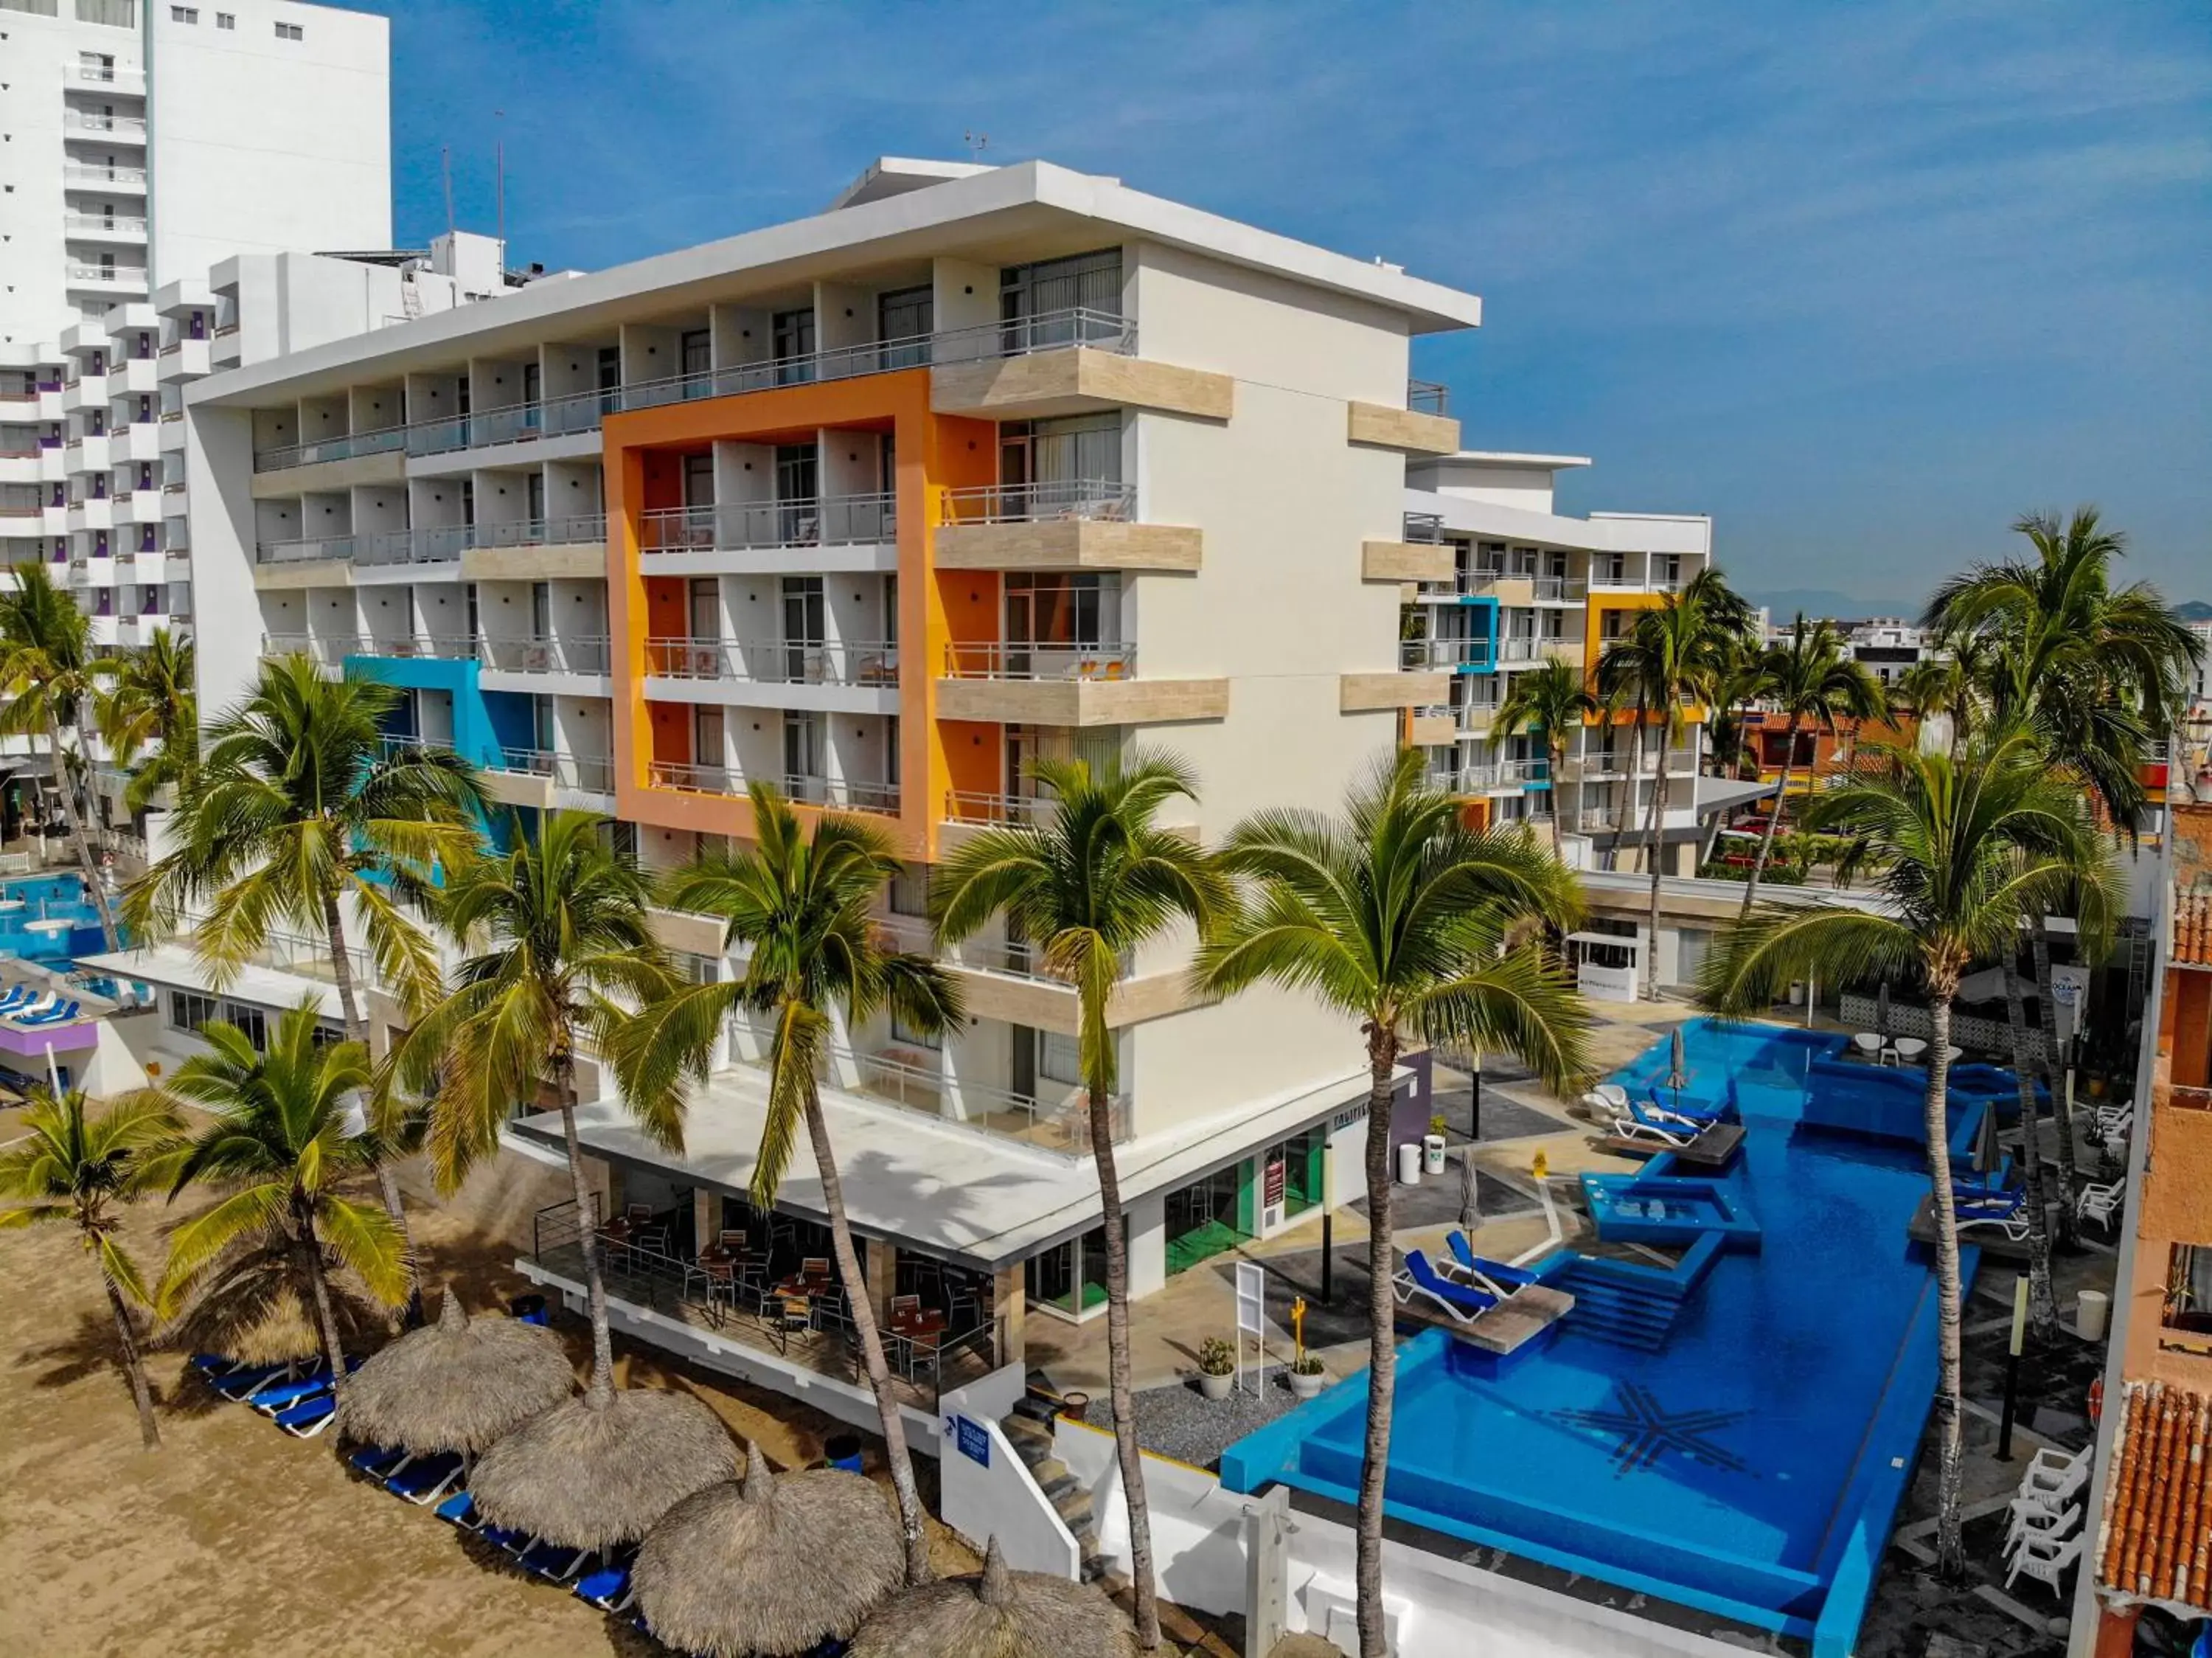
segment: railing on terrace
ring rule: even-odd
[[[640,547],[643,552],[747,550],[793,546],[871,545],[896,540],[896,497],[890,492],[775,502],[740,503],[657,510],[641,515]]]
[[[939,1064],[935,1068],[891,1055],[863,1053],[836,1045],[824,1061],[824,1081],[830,1081],[839,1068],[856,1073],[860,1093],[946,1123],[1070,1155],[1086,1156],[1091,1149],[1087,1095],[1079,1084],[1061,1084],[1057,1094],[1029,1094],[971,1082],[946,1079]],[[1130,1113],[1126,1095],[1109,1096],[1113,1137],[1118,1143],[1127,1140]],[[947,1113],[946,1105],[953,1104],[959,1115]]]
[[[386,734],[380,740],[380,747],[384,757],[389,759],[407,759],[431,752],[453,753],[452,738],[411,733]]]
[[[363,654],[363,643],[358,637],[334,636],[299,632],[263,633],[263,655],[270,655],[304,654],[323,665],[337,665],[346,655]]]
[[[654,760],[649,767],[649,779],[653,786],[690,793],[736,795],[744,793],[744,783],[736,769],[722,765]]]
[[[366,641],[366,654],[393,658],[462,661],[475,657],[477,641],[471,636],[416,635],[380,636],[372,632]]]
[[[354,458],[374,454],[402,451],[407,447],[409,427],[396,425],[363,432],[334,436],[309,442],[276,447],[255,454],[254,470],[265,471]]]
[[[607,414],[939,363],[988,359],[1079,345],[1127,355],[1135,350],[1135,325],[1118,314],[1079,307],[975,327],[831,348],[801,356],[739,365],[416,423],[396,430],[407,453],[420,456],[595,430]],[[256,472],[301,465],[299,445],[256,454]],[[370,449],[329,448],[355,441],[337,437],[316,446],[319,459],[337,459]]]
[[[1020,485],[986,485],[949,490],[945,496],[947,518],[957,525],[981,525],[1047,521],[1128,521],[1135,517],[1135,486],[1118,479],[1085,479],[1046,481]]]
[[[144,286],[147,271],[142,267],[126,267],[96,265],[72,264],[68,267],[68,275],[72,282],[122,284]]]
[[[64,183],[91,185],[144,185],[147,176],[144,169],[118,167],[114,168],[72,164],[64,168]]]
[[[867,1387],[852,1322],[856,1302],[842,1289],[811,1297],[786,1298],[777,1286],[801,1264],[787,1243],[729,1267],[708,1268],[672,1247],[676,1226],[648,1228],[647,1241],[603,1240],[599,1252],[603,1278],[610,1297],[658,1313],[686,1318],[723,1337],[799,1362],[812,1372]],[[997,1331],[990,1311],[980,1295],[948,1301],[960,1318],[940,1334],[919,1341],[887,1327],[882,1332],[896,1393],[934,1414],[945,1393],[978,1381],[995,1368]],[[581,1282],[580,1220],[574,1200],[538,1210],[533,1220],[532,1256],[540,1265]],[[775,1236],[775,1223],[756,1222],[744,1229]],[[864,1317],[870,1305],[864,1295],[856,1304]]]
[[[586,756],[530,748],[504,747],[495,770],[550,778],[556,787],[600,794],[613,793],[613,764],[611,757]]]
[[[606,539],[605,514],[582,514],[548,519],[526,519],[457,526],[422,527],[408,532],[416,544],[415,557],[419,562],[458,558],[465,551],[601,543]]]
[[[1492,643],[1486,638],[1437,638],[1401,641],[1401,667],[1407,669],[1460,667],[1484,668],[1492,665]]]
[[[1440,515],[1424,513],[1406,512],[1402,516],[1401,538],[1407,543],[1432,546],[1442,545],[1444,540],[1443,520]]]
[[[1054,806],[1054,797],[1047,795],[1014,795],[968,791],[947,790],[945,799],[944,822],[1007,824],[1038,824],[1048,820]]]
[[[1410,378],[1407,385],[1407,406],[1409,411],[1441,416],[1449,414],[1449,387],[1443,384]]]
[[[143,235],[148,229],[147,222],[143,216],[112,216],[78,214],[70,216],[65,221],[66,227],[70,231],[95,235],[112,234]]]
[[[1546,576],[1531,577],[1533,600],[1539,602],[1572,602],[1583,600],[1587,595],[1588,583],[1580,578]]]
[[[899,649],[895,642],[812,641],[750,642],[658,637],[647,641],[647,674],[667,678],[894,688],[898,683]]]
[[[946,678],[1026,680],[1118,680],[1135,675],[1137,650],[1133,643],[955,643],[946,645],[944,672]]]
[[[610,639],[605,636],[554,636],[521,638],[479,637],[476,655],[483,667],[493,671],[605,675],[610,669]]]
[[[835,779],[808,774],[786,773],[781,779],[781,790],[793,802],[838,809],[895,814],[900,810],[901,791],[897,784],[843,778]]]

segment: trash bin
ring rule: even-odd
[[[858,1436],[848,1433],[830,1436],[823,1442],[824,1459],[829,1467],[856,1473],[862,1472],[861,1442]]]
[[[2106,1332],[2109,1316],[2110,1297],[2105,1291],[2082,1290],[2077,1297],[2076,1332],[2082,1339],[2094,1342],[2103,1338]]]
[[[550,1324],[545,1297],[540,1294],[526,1294],[511,1298],[508,1306],[509,1314],[520,1322],[544,1326]]]
[[[1399,1183],[1413,1186],[1420,1183],[1423,1148],[1419,1141],[1411,1141],[1401,1144],[1397,1151],[1397,1171]]]

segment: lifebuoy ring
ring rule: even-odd
[[[2094,1428],[2100,1423],[2104,1393],[2103,1379],[2100,1376],[2092,1381],[2087,1390],[2087,1416]]]

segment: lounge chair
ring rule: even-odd
[[[1669,1104],[1662,1097],[1656,1086],[1650,1090],[1648,1110],[1662,1119],[1668,1119],[1700,1128],[1714,1125],[1723,1121],[1729,1113],[1728,1106],[1709,1107],[1678,1100]]]
[[[1626,1115],[1616,1116],[1613,1125],[1615,1134],[1626,1139],[1644,1141],[1677,1149],[1694,1144],[1711,1125],[1697,1123],[1656,1111],[1632,1099],[1628,1104]]]
[[[1392,1280],[1397,1302],[1407,1306],[1417,1295],[1430,1301],[1455,1325],[1468,1325],[1498,1304],[1498,1297],[1469,1285],[1456,1283],[1439,1273],[1423,1252],[1416,1249],[1407,1253],[1405,1267]]]
[[[2016,1205],[2008,1208],[1962,1206],[1956,1210],[1957,1229],[1962,1236],[1972,1228],[1978,1227],[1995,1228],[2011,1242],[2021,1242],[2030,1235],[2030,1225],[2023,1208]]]
[[[2123,1182],[2086,1185],[2076,1196],[2075,1210],[2077,1220],[2093,1220],[2109,1228],[2113,1225],[2123,1200]]]
[[[36,1016],[58,1005],[59,998],[50,990],[33,995],[9,1011],[5,1016],[19,1023],[32,1023]]]
[[[27,1015],[15,1015],[18,1025],[41,1026],[62,1023],[76,1017],[81,1010],[81,1003],[71,998],[42,1011]]]
[[[353,1469],[380,1483],[385,1482],[404,1467],[413,1460],[411,1454],[401,1449],[368,1445],[356,1450],[347,1459],[349,1466]]]
[[[1606,1109],[1616,1113],[1627,1111],[1632,1098],[1626,1088],[1615,1083],[1607,1082],[1598,1084],[1591,1090],[1590,1097],[1600,1102]]]
[[[572,1586],[574,1594],[597,1608],[611,1612],[626,1611],[635,1595],[630,1584],[630,1569],[627,1559],[618,1564],[605,1564],[576,1577]]]
[[[28,984],[19,984],[8,988],[4,994],[0,996],[0,1015],[11,1014],[14,1010],[29,1002],[33,995]]]
[[[326,1388],[276,1414],[274,1418],[280,1429],[295,1437],[306,1438],[318,1436],[335,1418],[337,1399]]]
[[[525,1570],[556,1583],[565,1583],[570,1581],[592,1556],[594,1551],[567,1547],[534,1539],[530,1546],[520,1552],[518,1562]]]
[[[234,1402],[248,1402],[267,1387],[289,1381],[297,1374],[297,1366],[289,1363],[235,1367],[218,1379],[210,1377],[210,1383],[222,1396]]]
[[[1464,1232],[1455,1228],[1448,1234],[1446,1243],[1460,1270],[1474,1279],[1477,1287],[1504,1301],[1522,1289],[1540,1283],[1538,1276],[1524,1268],[1483,1257],[1474,1253],[1470,1240]]]
[[[437,1504],[434,1512],[438,1517],[464,1531],[476,1533],[483,1528],[483,1521],[476,1510],[471,1495],[465,1490],[451,1494]]]
[[[196,1353],[188,1359],[188,1367],[212,1383],[239,1367],[239,1362],[227,1356],[215,1353]]]
[[[410,1458],[385,1479],[386,1490],[416,1506],[429,1506],[444,1499],[464,1471],[464,1460],[459,1454],[447,1453],[422,1458]]]

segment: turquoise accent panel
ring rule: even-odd
[[[1466,637],[1484,642],[1480,652],[1471,652],[1469,659],[1455,665],[1455,671],[1460,674],[1489,674],[1497,670],[1497,643],[1499,629],[1499,606],[1494,595],[1462,596],[1459,602],[1462,609],[1479,608],[1482,614],[1477,627]]]
[[[402,688],[447,692],[451,697],[453,718],[453,748],[477,767],[492,767],[503,759],[502,747],[480,685],[480,668],[477,661],[365,655],[344,658],[343,669],[346,678],[381,683]],[[396,728],[392,735],[418,735]]]

